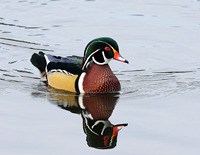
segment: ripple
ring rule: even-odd
[[[11,83],[22,83],[24,81],[16,80],[8,79],[0,78],[1,81],[5,81]]]
[[[4,69],[0,69],[1,72],[8,72],[8,71]]]
[[[38,43],[27,41],[15,39],[9,38],[0,37],[1,40],[12,41],[13,42],[17,42],[29,44],[37,45],[41,45],[42,44]]]
[[[11,33],[13,32],[7,31],[2,31],[2,33],[6,34]]]
[[[27,36],[34,36],[32,37],[37,36],[43,36],[45,34],[30,34]]]
[[[54,51],[50,49],[46,49],[47,45],[46,44],[44,45],[40,43],[33,42],[22,40],[15,39],[11,38],[8,38],[0,37],[0,44],[1,44],[9,46],[24,48],[35,50],[40,50],[45,51],[52,52]],[[44,47],[46,48],[43,48]]]
[[[16,60],[14,61],[10,61],[9,64],[13,64],[17,62]]]
[[[52,27],[62,27],[62,25],[52,25]]]
[[[7,26],[15,27],[27,29],[39,29],[42,27],[30,26],[26,26],[13,24],[8,23],[0,22],[0,25]]]
[[[120,72],[130,72],[128,73],[135,72],[142,72],[146,70],[144,69],[141,69],[137,70],[125,70]]]
[[[143,14],[130,14],[130,16],[134,16],[141,17],[145,15]]]
[[[12,77],[18,77],[18,76],[7,74],[3,74],[3,76]]]
[[[163,71],[159,72],[154,72],[154,73],[167,74],[178,74],[189,73],[196,72],[194,71],[166,71],[162,72]]]
[[[23,70],[14,69],[14,71],[16,71],[20,73],[24,73],[33,74],[32,72]]]
[[[196,89],[200,89],[200,73],[198,69],[191,69],[193,70],[165,71],[152,71],[142,70],[142,72],[136,72],[132,70],[128,71],[122,71],[117,74],[117,75],[120,80],[122,88],[122,96],[126,97],[137,98],[142,98],[158,96],[164,96],[179,92],[188,91]]]

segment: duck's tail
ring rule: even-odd
[[[41,73],[42,76],[46,75],[46,69],[47,63],[44,55],[46,55],[42,52],[37,53],[39,54],[35,53],[33,54],[30,60],[33,65],[37,68],[38,68]]]

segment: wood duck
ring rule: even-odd
[[[42,53],[44,52],[39,52],[39,54],[34,53],[31,58],[32,64],[40,70],[42,76],[46,76],[47,82],[50,86],[57,89],[64,90],[69,92],[82,93],[99,93],[116,92],[120,91],[121,87],[119,81],[110,68],[108,64],[112,58],[118,61],[128,63],[127,60],[120,56],[117,42],[111,38],[106,37],[102,37],[93,40],[89,42],[85,49],[83,57],[75,56],[61,57]]]
[[[84,131],[87,136],[86,139],[88,146],[93,147],[99,149],[110,149],[116,147],[117,143],[118,133],[122,128],[127,126],[128,124],[127,123],[119,124],[112,124],[109,120],[110,116],[111,116],[116,104],[118,97],[111,93],[111,94],[102,95],[90,96],[84,96],[82,102],[83,100],[83,104],[81,106],[82,110],[83,109],[81,114],[83,121],[83,127]],[[81,104],[80,102],[79,105]]]
[[[65,110],[69,111],[75,114],[80,114],[82,118],[83,122],[83,130],[86,135],[86,140],[89,147],[92,147],[98,149],[111,149],[115,147],[116,147],[118,139],[118,134],[120,130],[128,125],[127,123],[119,124],[112,124],[109,120],[118,101],[119,97],[119,95],[114,93],[100,94],[81,94],[77,95],[71,94],[66,94],[65,92],[61,91],[57,91],[50,88],[50,92],[47,97],[50,102],[56,104],[61,108]]]

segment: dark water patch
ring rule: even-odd
[[[130,16],[143,17],[145,15],[143,14],[130,14]]]
[[[194,71],[165,71],[161,72],[155,72],[153,73],[166,74],[178,74],[189,73],[196,72]]]
[[[34,36],[32,37],[37,36],[43,36],[45,34],[31,34],[27,36]]]
[[[49,47],[51,45],[46,44],[43,44],[43,46]]]
[[[56,46],[61,46],[61,44],[53,44]]]
[[[3,44],[4,45],[16,47],[29,49],[33,50],[44,51],[52,52],[55,50],[46,49],[42,48],[30,47],[19,45],[8,43],[0,42],[0,44]]]
[[[63,25],[52,25],[52,27],[61,27]]]
[[[40,30],[44,31],[48,31],[50,30],[46,28],[44,28]]]
[[[10,79],[12,80],[9,79],[6,79],[0,78],[1,81],[4,81],[12,83],[23,83],[23,81],[15,80]]]
[[[35,2],[31,1],[33,2],[29,2],[29,4],[35,4],[39,2]]]
[[[12,33],[10,31],[3,31],[1,32],[5,34]]]
[[[172,28],[181,28],[181,26],[172,26]]]
[[[3,74],[3,76],[12,77],[18,77],[18,76],[7,74]]]
[[[13,64],[17,62],[16,60],[14,61],[10,61],[9,64]]]
[[[47,3],[41,3],[41,5],[47,5]]]
[[[128,79],[124,79],[119,81],[127,82],[131,82],[132,81]]]
[[[144,69],[141,69],[137,70],[126,70],[120,71],[125,73],[138,72],[142,72],[146,70]]]
[[[23,70],[14,69],[14,71],[16,71],[20,73],[24,73],[33,74],[32,72]]]
[[[36,45],[40,45],[42,44],[38,43],[27,41],[15,39],[9,38],[0,37],[1,40],[3,40],[15,42],[23,43]]]
[[[42,98],[46,97],[46,92],[42,92],[38,91],[36,92],[32,92],[31,95],[36,98]]]
[[[145,77],[152,77],[154,75],[150,74],[144,74],[141,76]],[[140,76],[142,75],[138,75]]]
[[[125,74],[120,73],[115,73],[115,75],[116,75],[120,76]]]
[[[1,72],[8,72],[8,71],[4,69],[0,69]]]
[[[42,27],[30,26],[25,26],[13,24],[8,23],[0,22],[0,25],[7,26],[15,27],[27,29],[39,29]]]
[[[19,0],[21,1],[17,1],[20,3],[27,2],[27,0]]]
[[[1,81],[5,81],[5,79],[1,78],[0,79]]]
[[[7,82],[16,83],[23,83],[23,81],[15,80],[6,80]]]
[[[134,90],[130,91],[122,92],[122,94],[130,94],[138,92],[138,90]]]
[[[21,75],[20,74],[21,77],[31,79],[37,79],[38,80],[42,78],[37,77],[25,76]]]
[[[74,41],[78,41],[78,42],[83,40],[81,39],[77,39]]]

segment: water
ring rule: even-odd
[[[150,2],[146,0],[138,1],[112,1],[85,0],[80,1],[48,0],[41,1],[33,0],[14,1],[2,0],[0,4],[0,113],[0,153],[5,155],[30,154],[66,154],[70,153],[77,154],[141,154],[199,154],[200,136],[199,116],[200,62],[199,45],[200,27],[199,16],[200,2],[195,0],[175,1],[170,0],[161,2],[156,0]],[[29,60],[32,54],[41,50],[47,53],[64,56],[72,54],[82,56],[84,48],[89,41],[99,36],[111,36],[119,43],[121,55],[129,60],[130,64],[123,64],[113,61],[109,64],[121,82],[122,90],[120,94],[113,94],[100,96],[77,96],[73,94],[68,94],[48,88],[40,78],[39,72],[31,64]],[[112,127],[117,124],[128,125],[119,131],[117,138],[110,143],[109,134],[103,137],[96,138],[103,143],[92,143],[92,137],[90,132],[91,124],[96,123],[90,119],[94,116],[102,129],[103,123]],[[107,146],[112,143],[112,149],[100,150],[96,145]],[[93,109],[104,109],[105,113]],[[95,132],[98,132],[94,127]]]

